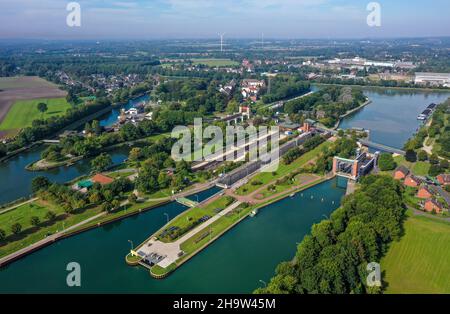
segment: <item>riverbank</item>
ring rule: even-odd
[[[368,97],[367,100],[362,104],[356,108],[353,109],[348,111],[344,114],[340,116],[334,127],[331,129],[335,130],[338,129],[338,128],[342,121],[344,119],[352,114],[357,112],[362,109],[368,105],[372,103],[372,99],[371,101]]]

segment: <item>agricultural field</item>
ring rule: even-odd
[[[190,60],[192,61],[194,65],[205,65],[211,67],[221,67],[238,66],[239,64],[238,62],[228,59],[194,59]]]
[[[31,126],[33,121],[37,119],[46,119],[55,116],[62,115],[71,107],[65,98],[56,98],[52,99],[44,99],[24,100],[16,101],[0,125],[0,131],[15,130]],[[42,113],[39,111],[37,107],[39,103],[46,103],[48,108],[46,112]]]
[[[384,280],[387,284],[386,293],[450,293],[450,252],[449,248],[450,238],[450,223],[436,219],[420,216],[416,216],[409,212],[409,216],[404,225],[405,235],[397,242],[393,242],[387,254],[381,261],[382,270],[385,274]]]
[[[40,99],[60,98],[66,96],[66,92],[59,89],[56,85],[38,77],[26,76],[22,77],[0,77],[0,125],[7,116],[10,109],[17,101]],[[12,132],[3,126],[0,130],[0,138],[11,133]]]

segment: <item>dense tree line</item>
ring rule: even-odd
[[[356,108],[362,104],[366,99],[362,91],[358,89],[347,87],[333,86],[329,86],[308,96],[287,102],[284,107],[285,112],[292,116],[294,120],[298,120],[298,116],[305,116],[314,118],[318,118],[320,122],[327,126],[333,126],[341,115],[352,109]],[[318,112],[324,112],[320,116]]]
[[[298,247],[294,260],[282,263],[276,268],[276,273],[266,288],[259,288],[255,293],[294,294],[318,294],[379,293],[381,288],[366,286],[366,280],[368,273],[366,269],[368,263],[379,262],[382,256],[386,253],[389,243],[401,237],[404,212],[404,205],[401,185],[393,179],[387,176],[374,176],[370,175],[361,181],[361,187],[353,194],[345,198],[341,207],[334,212],[329,219],[313,226],[310,235],[306,235]]]
[[[325,140],[326,139],[321,136],[315,136],[305,141],[305,143],[301,146],[303,147],[295,147],[289,150],[283,157],[283,163],[287,165],[290,164],[298,158],[304,154],[310,151],[324,142]]]
[[[290,98],[304,94],[310,91],[310,86],[309,82],[306,82],[297,76],[279,75],[274,78],[270,78],[270,84],[271,88],[270,93],[265,94],[262,98],[262,100],[265,104],[285,99]]]

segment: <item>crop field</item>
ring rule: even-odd
[[[240,64],[238,62],[228,59],[192,59],[191,61],[196,65],[200,64],[205,65],[211,67],[221,67],[236,66]]]
[[[66,92],[59,89],[56,85],[38,77],[24,76],[26,77],[0,77],[0,124],[3,122],[11,108],[17,101],[26,100],[41,99],[60,98],[66,96]],[[3,127],[0,131],[0,138],[12,132]]]
[[[44,99],[24,100],[16,101],[0,125],[0,131],[21,129],[32,125],[33,120],[40,119],[46,119],[52,116],[56,116],[64,114],[70,107],[65,98],[56,98],[52,99]],[[46,112],[42,113],[37,109],[37,105],[42,102],[42,103],[46,103],[48,108]]]

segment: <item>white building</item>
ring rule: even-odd
[[[450,73],[432,73],[419,72],[415,73],[415,81],[414,79],[415,84],[429,84],[439,86],[439,85],[446,86],[450,87]]]

